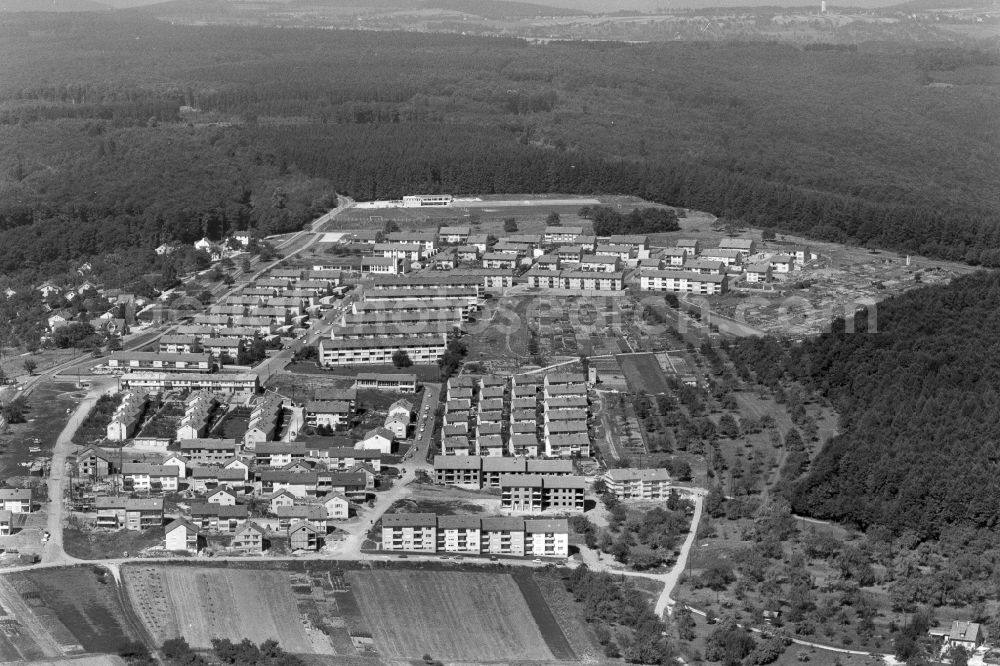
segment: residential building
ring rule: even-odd
[[[560,512],[570,512],[583,511],[586,482],[583,477],[563,476],[552,476],[546,477],[530,474],[503,474],[500,479],[501,499],[501,507],[507,510],[520,512],[537,513],[548,510]]]
[[[479,490],[482,486],[482,460],[480,456],[460,455],[439,455],[434,457],[435,483],[445,485],[450,485]]]
[[[201,353],[169,353],[130,351],[120,351],[111,353],[106,365],[112,369],[125,371],[144,370],[179,372],[188,371],[206,373],[213,372],[214,364],[211,354]]]
[[[168,551],[182,552],[184,551],[195,554],[204,546],[205,538],[195,525],[184,519],[176,519],[165,527],[165,546]]]
[[[401,551],[436,552],[437,546],[437,515],[430,513],[411,513],[409,514],[384,514],[381,519],[382,527],[382,549],[389,551]]]
[[[770,281],[772,276],[772,270],[769,262],[764,262],[747,266],[744,272],[747,283],[762,283]]]
[[[324,426],[334,428],[349,424],[353,414],[351,403],[346,401],[326,401],[315,400],[305,403],[305,424],[314,427]]]
[[[79,451],[76,455],[77,474],[82,477],[91,477],[95,479],[103,479],[111,474],[115,473],[115,468],[112,456],[101,448],[93,446],[89,446]]]
[[[246,554],[262,554],[264,550],[264,542],[265,530],[254,522],[248,521],[239,527],[233,536],[231,547],[233,550],[240,551]]]
[[[203,389],[215,392],[256,394],[259,390],[259,376],[255,373],[221,373],[207,374],[195,373],[175,374],[152,372],[131,372],[119,377],[118,382],[120,389],[131,388],[144,388],[157,391],[190,389],[195,390]]]
[[[322,545],[323,541],[319,532],[313,525],[305,521],[298,521],[291,524],[288,529],[288,535],[290,546],[293,551],[301,550],[310,551],[318,551]]]
[[[121,474],[125,488],[135,491],[175,492],[178,488],[178,468],[173,465],[158,465],[146,463],[140,463],[124,462]]]
[[[620,500],[636,499],[649,500],[666,500],[671,489],[669,472],[665,469],[652,469],[620,468],[607,470],[603,478],[610,493]]]
[[[398,351],[405,351],[412,363],[419,364],[434,364],[445,352],[447,344],[446,336],[435,338],[415,338],[404,336],[387,336],[381,339],[367,340],[322,340],[319,345],[320,364],[328,366],[376,364],[393,364],[393,355]]]
[[[373,373],[359,373],[355,378],[354,390],[377,390],[404,393],[415,393],[418,385],[416,375],[407,373],[397,374]]]
[[[524,552],[525,556],[546,557],[567,557],[569,552],[568,534],[569,530],[567,519],[551,519],[547,520],[524,520]]]
[[[795,266],[795,259],[792,255],[782,254],[772,256],[769,263],[773,273],[782,274],[786,274],[792,272]]]
[[[645,270],[640,273],[640,289],[646,291],[657,291],[711,295],[724,293],[728,290],[727,277],[723,275],[708,275],[686,271],[662,270]]]
[[[385,428],[376,428],[366,432],[364,438],[355,444],[355,448],[377,450],[383,454],[391,454],[396,437],[393,432]]]
[[[246,505],[225,505],[210,503],[191,505],[189,512],[191,522],[203,531],[220,532],[234,535],[238,528],[247,522],[249,514]]]
[[[479,555],[481,549],[482,534],[481,529],[481,520],[478,516],[462,515],[443,515],[437,517],[437,551],[442,552]]]
[[[94,507],[97,513],[96,524],[98,528],[118,530],[125,529],[136,531],[155,527],[159,529],[163,524],[163,498],[134,498],[103,496],[97,496],[94,502]]]
[[[205,465],[220,464],[240,454],[242,447],[235,439],[200,438],[181,440],[179,444],[181,454],[187,458],[191,465]]]

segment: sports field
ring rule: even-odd
[[[380,654],[388,659],[418,659],[427,654],[438,660],[496,662],[529,661],[576,658],[554,620],[541,629],[536,617],[552,617],[548,607],[533,610],[512,575],[499,573],[383,570],[349,572],[347,578]],[[534,604],[546,604],[540,593],[529,600]]]
[[[627,380],[630,390],[634,393],[644,392],[650,394],[659,394],[668,392],[669,388],[663,375],[661,367],[654,352],[653,353],[639,354],[622,355],[617,357],[618,362]]]
[[[183,566],[143,566],[127,566],[123,571],[125,585],[134,609],[156,642],[182,635],[195,649],[210,648],[212,638],[226,638],[236,642],[249,638],[257,643],[274,638],[287,653],[331,655],[336,652],[320,629],[309,627],[300,613],[288,573],[282,571],[221,569]]]

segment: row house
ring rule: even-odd
[[[182,335],[170,334],[161,336],[158,342],[158,349],[159,353],[179,354],[191,354],[198,350],[198,342],[196,337],[191,335]]]
[[[425,252],[431,253],[435,250],[438,240],[437,233],[433,232],[398,231],[387,234],[387,240],[392,243],[413,244],[418,244],[422,246]]]
[[[468,436],[464,433],[467,429],[467,423],[462,433],[457,433],[445,434],[443,427],[442,434],[441,445],[442,455],[449,456],[467,456],[472,454],[472,447]]]
[[[107,438],[111,441],[123,441],[132,437],[138,429],[150,398],[147,392],[141,389],[135,389],[124,392],[121,396],[121,401],[112,416],[106,428]]]
[[[547,226],[544,231],[543,236],[543,241],[546,245],[565,243],[572,243],[579,236],[584,234],[584,228],[580,226]]]
[[[683,266],[683,270],[698,273],[705,275],[725,275],[727,272],[726,264],[704,258],[702,258],[688,260]]]
[[[659,253],[662,265],[679,268],[682,267],[687,260],[695,256],[692,252],[685,248],[670,247],[663,250]]]
[[[747,255],[745,252],[735,249],[715,248],[704,250],[701,254],[701,259],[709,261],[722,263],[728,267],[734,267],[742,265]]]
[[[327,366],[377,364],[391,364],[393,355],[400,350],[406,352],[414,364],[434,364],[445,353],[447,345],[447,337],[415,339],[401,336],[388,336],[382,339],[370,340],[321,340],[319,347],[320,364]]]
[[[196,391],[188,396],[185,402],[185,412],[176,430],[175,440],[193,440],[203,438],[207,433],[209,425],[219,403],[215,395],[206,391]]]
[[[453,299],[445,298],[434,298],[421,300],[414,299],[392,300],[373,299],[352,303],[352,313],[358,315],[373,315],[384,314],[389,315],[386,319],[392,322],[392,315],[399,313],[421,313],[440,312],[450,316],[455,321],[461,321],[477,306],[464,304]],[[346,324],[347,320],[342,318],[341,324]]]
[[[640,260],[649,258],[651,248],[648,236],[635,234],[611,235],[608,239],[608,245],[627,247],[635,253],[635,257]]]
[[[592,255],[583,255],[576,269],[583,271],[591,271],[611,273],[620,272],[621,262],[620,258],[616,256]]]
[[[594,254],[600,257],[609,257],[618,259],[621,263],[625,263],[635,258],[634,250],[631,246],[625,245],[598,244]],[[584,261],[581,258],[581,263]]]
[[[235,360],[238,356],[241,345],[246,344],[246,340],[242,337],[220,336],[215,336],[201,339],[201,346],[213,355],[221,360],[226,358]],[[254,332],[252,336],[256,334],[256,329],[248,329]]]
[[[415,263],[420,261],[425,255],[424,245],[417,243],[404,243],[390,242],[388,243],[376,243],[373,250],[376,256],[386,257],[395,259],[408,260]]]
[[[438,231],[438,236],[439,242],[449,244],[462,244],[467,242],[471,233],[471,227],[467,226],[442,226]]]
[[[661,270],[652,270],[640,272],[640,289],[646,291],[657,291],[711,295],[728,292],[727,275],[707,275],[685,271]]]
[[[194,354],[129,351],[119,351],[111,354],[106,365],[112,369],[128,371],[139,370],[161,370],[177,372],[191,371],[198,372],[211,372],[215,368],[211,354],[201,353]]]
[[[259,377],[256,373],[172,374],[148,372],[134,372],[120,376],[118,380],[119,389],[134,388],[143,388],[156,391],[189,390],[206,390],[223,393],[241,393],[256,394],[260,389]]]
[[[549,457],[589,457],[591,453],[591,443],[589,433],[585,432],[556,432],[546,434],[544,438],[545,455]]]
[[[257,400],[251,412],[247,430],[243,438],[243,446],[249,450],[253,450],[258,445],[276,439],[279,434],[278,427],[282,420],[284,410],[283,399],[279,395],[268,393]]]
[[[198,438],[181,440],[179,444],[181,454],[187,458],[193,465],[205,465],[222,464],[239,455],[242,449],[241,444],[234,439],[220,438]]]
[[[394,288],[369,290],[364,297],[364,302],[376,302],[383,301],[396,302],[419,301],[453,301],[468,311],[478,308],[479,299],[478,290],[472,287],[445,288],[439,287],[420,287],[411,289],[398,289]]]
[[[460,330],[453,315],[448,315],[441,317],[435,314],[432,321],[427,321],[428,317],[422,314],[415,317],[417,323],[411,324],[399,322],[373,322],[357,324],[344,324],[332,328],[330,334],[330,340],[375,339],[387,336],[403,337],[407,336],[419,338],[437,338],[446,337],[455,333]],[[369,319],[366,315],[362,319]]]

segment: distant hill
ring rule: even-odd
[[[427,8],[452,10],[475,15],[490,19],[529,18],[544,16],[576,16],[588,13],[583,11],[566,8],[505,0],[424,0],[421,5]]]
[[[0,0],[0,13],[25,12],[75,12],[106,11],[109,7],[92,0]]]
[[[911,11],[915,12],[919,11],[946,10],[968,8],[978,9],[979,8],[989,8],[994,6],[995,0],[910,0],[890,7],[902,11]]]

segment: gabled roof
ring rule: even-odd
[[[176,529],[182,527],[186,528],[189,532],[193,532],[200,535],[201,531],[196,526],[186,519],[179,518],[174,520],[165,527],[165,534],[169,534]]]

